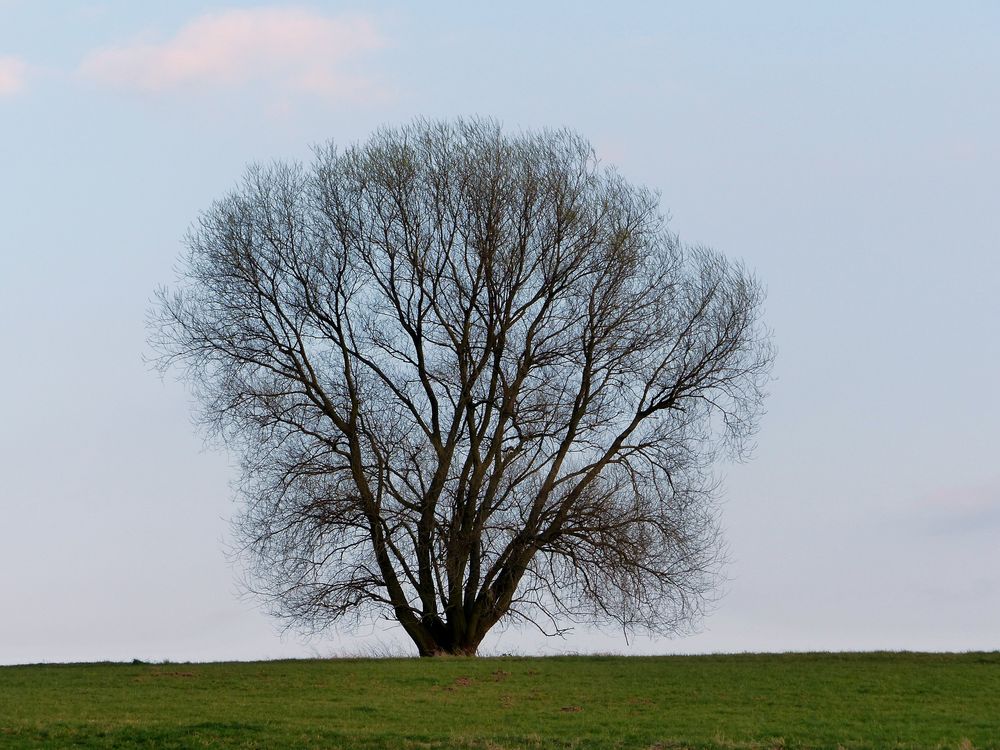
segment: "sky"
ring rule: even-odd
[[[712,246],[752,268],[769,289],[765,315],[779,350],[768,405],[751,462],[718,466],[723,485],[721,520],[730,553],[725,584],[696,635],[654,640],[578,627],[563,640],[513,628],[487,638],[485,653],[688,653],[775,650],[991,650],[1000,648],[1000,209],[1000,4],[992,2],[519,2],[161,2],[0,1],[0,664],[131,659],[186,661],[413,653],[390,622],[309,639],[285,631],[239,592],[240,569],[227,553],[237,467],[224,450],[206,444],[191,420],[191,397],[184,385],[149,368],[145,321],[155,287],[173,280],[183,234],[199,212],[234,186],[250,161],[307,159],[313,144],[358,142],[378,127],[416,117],[493,116],[512,129],[569,126],[586,136],[629,180],[656,188],[681,240]]]

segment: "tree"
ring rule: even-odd
[[[720,551],[711,465],[721,450],[742,458],[759,415],[773,352],[760,319],[763,291],[751,274],[709,249],[683,246],[667,229],[656,193],[632,185],[597,160],[590,144],[569,130],[507,135],[493,120],[416,123],[378,132],[361,146],[317,148],[312,165],[251,166],[240,188],[205,210],[191,230],[176,289],[159,291],[151,335],[164,367],[179,365],[199,399],[203,424],[242,457],[242,512],[235,522],[255,589],[290,623],[316,628],[379,615],[396,619],[422,654],[474,653],[485,634],[500,621],[531,621],[548,633],[580,620],[658,634],[674,633],[697,616],[716,579]]]

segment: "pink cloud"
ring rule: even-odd
[[[977,486],[966,486],[944,487],[923,496],[915,509],[935,533],[976,532],[990,531],[1000,527],[1000,478]]]
[[[81,62],[79,73],[98,84],[134,91],[157,92],[201,87],[238,87],[252,84],[327,96],[364,97],[368,86],[363,78],[344,70],[344,63],[356,56],[383,46],[383,39],[372,21],[360,16],[328,16],[306,9],[274,8],[238,9],[204,15],[195,19],[165,41],[141,41],[95,50]]]
[[[27,64],[21,60],[14,57],[6,56],[0,58],[0,96],[11,95],[15,94],[24,89]]]
[[[937,509],[944,509],[960,513],[973,514],[993,510],[1000,510],[1000,478],[996,482],[975,486],[964,486],[939,489],[924,496],[923,503],[926,507]]]

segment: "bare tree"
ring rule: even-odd
[[[422,654],[475,653],[484,635],[500,621],[528,620],[550,633],[578,620],[659,634],[675,632],[697,615],[716,578],[719,549],[711,465],[721,450],[741,458],[758,416],[773,354],[768,333],[760,321],[762,288],[748,272],[709,249],[683,246],[667,229],[654,192],[630,184],[598,162],[589,143],[569,131],[506,134],[493,121],[426,122],[380,131],[362,146],[318,148],[312,166],[278,164],[250,168],[240,188],[205,211],[191,231],[177,289],[160,291],[151,335],[164,367],[179,364],[198,395],[205,425],[243,458],[241,493],[246,503],[236,523],[256,589],[282,618],[319,629],[343,618],[394,617]]]

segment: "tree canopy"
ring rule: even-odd
[[[254,587],[277,615],[312,628],[382,616],[398,620],[421,654],[474,653],[487,632],[500,622],[528,620],[549,633],[579,621],[661,634],[674,633],[695,618],[716,581],[720,551],[712,464],[723,453],[741,458],[757,423],[774,352],[761,320],[763,287],[744,267],[707,248],[684,245],[669,231],[656,193],[631,184],[598,160],[588,141],[567,130],[508,133],[492,120],[422,121],[379,131],[359,146],[319,146],[310,165],[277,163],[249,168],[240,187],[208,208],[191,228],[176,287],[160,290],[151,334],[165,367],[177,365],[196,392],[204,425],[242,457],[241,512],[235,523]]]

